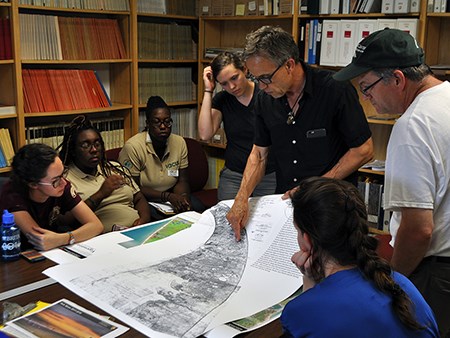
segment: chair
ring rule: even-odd
[[[105,151],[106,158],[110,161],[118,161],[119,154],[122,148],[113,148]]]
[[[188,172],[191,194],[195,196],[204,204],[206,208],[210,208],[218,203],[217,194],[217,189],[204,189],[205,186],[208,180],[209,173],[207,157],[202,145],[196,140],[191,138],[185,137],[185,139],[188,151],[188,159],[189,163]]]
[[[379,233],[374,235],[378,240],[378,245],[377,250],[376,250],[379,256],[385,259],[389,262],[390,262],[393,254],[393,249],[391,245],[389,243],[391,239],[391,235],[387,233]]]

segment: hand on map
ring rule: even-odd
[[[232,228],[235,234],[236,241],[240,241],[241,231],[245,226],[248,220],[248,199],[242,200],[238,200],[236,199],[233,205],[228,213],[226,217]]]

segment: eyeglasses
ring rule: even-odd
[[[250,75],[251,80],[257,83],[261,82],[262,83],[266,85],[268,85],[272,83],[272,79],[276,72],[285,64],[283,63],[276,68],[274,72],[273,72],[269,75],[264,75],[257,77]]]
[[[96,141],[92,143],[88,142],[84,142],[80,144],[80,148],[83,150],[88,151],[92,150],[92,147],[95,147],[95,149],[100,149],[102,147],[102,143],[100,141]]]
[[[363,88],[359,88],[362,94],[366,96],[368,96],[368,91],[371,89],[382,80],[383,80],[383,77],[380,77],[380,78],[371,84]]]
[[[157,119],[154,119],[150,121],[150,123],[152,126],[157,128],[161,126],[161,124],[168,128],[172,127],[173,123],[173,121],[170,117],[170,119],[161,120]]]
[[[61,184],[62,180],[66,178],[68,173],[68,169],[69,168],[65,167],[62,174],[61,175],[56,177],[52,182],[37,182],[37,184],[49,186],[53,186],[53,188],[58,188]]]

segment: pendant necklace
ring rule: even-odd
[[[294,124],[293,123],[295,118],[299,107],[299,102],[303,95],[304,91],[305,84],[306,80],[304,82],[301,90],[300,93],[296,99],[296,100],[291,110],[288,114],[287,121],[286,121],[288,125]],[[297,105],[297,110],[296,108]]]

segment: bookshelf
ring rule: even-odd
[[[131,38],[131,16],[129,0],[117,0],[109,2],[107,8],[98,6],[101,2],[90,2],[91,7],[70,8],[54,7],[60,2],[52,1],[44,1],[42,6],[29,5],[27,0],[20,0],[0,5],[1,18],[9,16],[11,23],[12,60],[0,61],[2,76],[0,83],[0,104],[15,104],[17,114],[1,116],[1,127],[9,128],[15,149],[35,140],[30,140],[30,130],[38,129],[58,123],[66,124],[77,114],[88,114],[92,120],[105,118],[123,121],[124,126],[121,130],[125,138],[131,137],[132,104],[131,95],[132,73],[132,62],[130,46]],[[34,83],[33,88],[39,87],[39,92],[45,100],[76,103],[76,105],[64,108],[60,106],[40,110],[35,107],[30,109],[27,95],[31,88],[26,86],[24,94],[24,76],[29,73],[58,74],[58,81],[68,74],[79,72],[94,74],[93,70],[96,74],[111,102],[86,108],[80,108],[85,97],[79,91],[79,86],[74,86],[73,78],[66,78],[64,83],[55,81],[56,88],[41,86],[45,82],[42,77]],[[1,168],[0,173],[8,172],[11,168]],[[81,79],[85,84],[88,79]],[[98,88],[103,94],[103,88]]]
[[[0,3],[0,15],[2,27],[2,31],[5,35],[5,39],[1,39],[2,44],[5,42],[7,34],[9,33],[10,41],[8,46],[9,50],[6,54],[5,45],[2,48],[2,55],[0,55],[0,83],[0,104],[1,108],[0,119],[0,128],[5,128],[10,131],[12,140],[16,140],[18,127],[17,120],[17,107],[18,95],[15,89],[16,87],[16,83],[17,63],[15,62],[14,53],[12,39],[13,41],[13,26],[14,26],[12,14],[13,9],[11,3]],[[5,173],[9,171],[9,166],[0,168],[0,174]]]
[[[133,100],[135,102],[133,116],[137,117],[133,122],[133,130],[137,132],[142,130],[145,125],[145,108],[148,97],[158,95],[165,99],[171,110],[174,123],[171,132],[196,139],[197,97],[197,84],[198,22],[195,0],[184,0],[152,1],[138,0],[136,4],[136,10],[135,29],[137,33],[137,39],[132,43],[137,62],[133,65],[137,81],[134,81]]]

